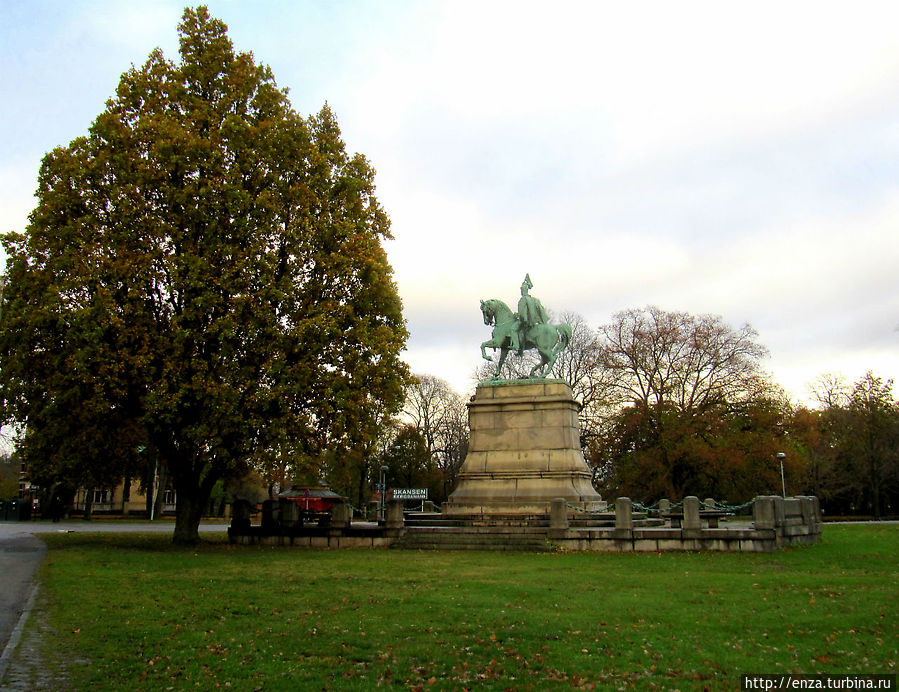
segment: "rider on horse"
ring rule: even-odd
[[[493,380],[498,380],[509,351],[517,351],[520,357],[525,350],[536,349],[539,353],[540,359],[531,369],[529,377],[545,378],[552,369],[560,352],[569,346],[571,339],[571,327],[567,324],[554,325],[549,323],[549,316],[539,300],[529,295],[528,291],[533,285],[528,274],[521,287],[521,298],[518,304],[518,313],[514,312],[500,299],[481,300],[481,310],[485,325],[493,326],[491,339],[481,344],[481,354],[484,359],[490,361],[494,359],[486,354],[486,348],[501,350]]]
[[[518,304],[518,311],[516,315],[518,326],[510,335],[511,339],[511,350],[516,350],[520,357],[523,352],[524,344],[527,340],[528,333],[536,325],[549,323],[549,318],[547,312],[538,299],[529,295],[528,291],[533,285],[528,272],[521,286],[521,297]]]

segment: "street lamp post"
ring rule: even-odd
[[[380,486],[379,507],[379,519],[380,523],[384,523],[385,519],[386,495],[386,473],[389,468],[385,465],[380,466],[380,481],[379,488]]]
[[[782,484],[782,497],[786,498],[785,485],[784,469],[784,465],[783,461],[786,457],[786,453],[780,452],[776,454],[776,456],[780,463],[780,468]]]

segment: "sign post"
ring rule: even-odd
[[[394,500],[416,500],[421,502],[421,512],[424,509],[423,502],[428,499],[428,488],[394,488],[392,492],[392,496]]]

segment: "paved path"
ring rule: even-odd
[[[0,684],[1,684],[30,607],[35,586],[34,577],[46,551],[44,543],[28,531],[11,524],[0,530],[0,573],[4,587],[0,591],[0,653]]]
[[[6,677],[37,592],[35,576],[47,549],[38,536],[45,533],[96,532],[173,532],[172,521],[144,522],[120,521],[90,521],[76,520],[56,523],[45,521],[23,522],[0,522],[0,628],[0,690],[27,689],[16,685]],[[227,530],[227,524],[204,524],[198,529],[202,532],[220,532]]]

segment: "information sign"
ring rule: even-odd
[[[394,500],[428,500],[428,488],[394,488],[392,496]]]

